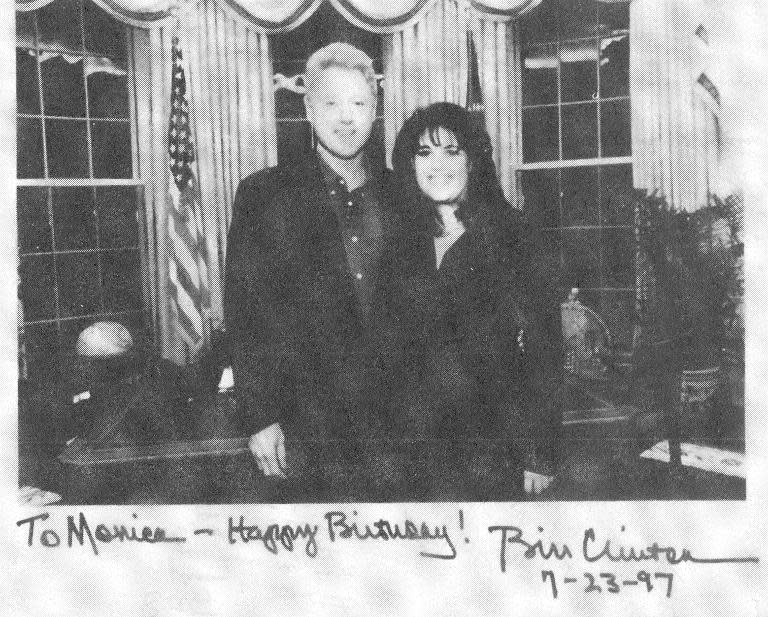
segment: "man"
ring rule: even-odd
[[[250,437],[249,445],[260,469],[268,476],[284,477],[302,459],[317,467],[317,459],[346,441],[351,423],[363,427],[362,393],[371,401],[374,394],[368,389],[366,352],[384,282],[380,258],[394,219],[386,212],[382,193],[383,171],[372,168],[366,152],[376,114],[377,84],[370,57],[350,44],[334,43],[315,52],[307,62],[305,74],[305,108],[316,146],[300,163],[263,170],[243,180],[238,189],[228,241],[226,266],[225,317],[232,348],[239,417]],[[294,460],[286,456],[286,440],[298,443]]]

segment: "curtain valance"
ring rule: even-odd
[[[489,21],[504,22],[511,21],[532,10],[542,2],[542,0],[469,0],[474,13],[481,19]]]
[[[183,6],[193,6],[189,0],[92,0],[96,4],[116,19],[128,25],[145,28],[163,26],[176,17]],[[24,12],[40,9],[56,0],[17,0],[15,6],[16,11]]]
[[[358,27],[379,34],[390,34],[403,31],[416,23],[441,0],[328,0],[346,19]],[[270,34],[280,33],[296,28],[313,14],[324,0],[218,0],[218,4],[234,18],[244,20],[253,31]],[[92,0],[118,20],[133,26],[147,28],[165,25],[180,13],[194,8],[199,4],[198,0]],[[499,22],[510,21],[538,5],[542,0],[460,0],[459,5],[475,14],[480,19]],[[56,0],[16,0],[16,11],[27,11],[36,10]]]

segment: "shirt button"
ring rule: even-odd
[[[351,237],[351,241],[354,243],[357,243],[359,239],[357,235]]]
[[[357,280],[361,280],[363,277],[362,273],[356,273],[355,278],[356,276]]]

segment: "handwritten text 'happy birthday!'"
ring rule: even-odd
[[[252,521],[242,514],[228,517],[221,528],[197,528],[188,533],[168,530],[161,526],[141,523],[136,513],[131,514],[131,522],[90,520],[83,512],[57,517],[45,512],[16,521],[16,526],[24,533],[27,547],[40,549],[83,548],[98,556],[103,548],[124,545],[184,544],[190,542],[214,542],[225,537],[227,545],[251,545],[272,555],[293,554],[316,558],[322,545],[330,546],[346,543],[366,544],[411,543],[421,557],[442,560],[455,560],[461,543],[470,544],[469,531],[465,529],[463,508],[449,523],[406,519],[394,521],[373,517],[367,521],[355,511],[332,510],[324,513],[321,519],[311,522]],[[598,531],[591,527],[584,530],[576,542],[553,540],[542,526],[535,526],[532,535],[526,526],[501,524],[488,526],[480,539],[496,545],[497,565],[502,574],[511,566],[531,561],[550,564],[599,566],[612,564],[614,570],[620,566],[656,563],[671,566],[683,563],[694,564],[757,563],[759,558],[751,556],[705,556],[688,548],[672,546],[658,541],[629,542],[621,540],[627,529],[623,525],[617,530]],[[542,577],[551,582],[553,595],[557,598],[556,575],[547,570]],[[577,580],[565,577],[565,583]]]

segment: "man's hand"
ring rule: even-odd
[[[282,478],[286,477],[286,466],[285,437],[279,423],[273,423],[259,432],[251,436],[249,442],[249,448],[253,454],[257,462],[259,469],[267,476],[277,476]]]
[[[524,487],[526,495],[538,495],[546,489],[551,484],[555,477],[536,473],[526,470],[524,473]]]

